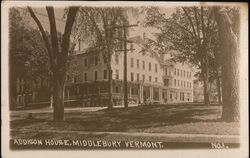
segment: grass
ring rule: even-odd
[[[115,108],[111,110],[105,109],[97,111],[87,112],[75,112],[65,113],[65,121],[60,123],[56,123],[52,121],[52,113],[37,113],[33,114],[33,118],[27,118],[27,115],[11,115],[11,118],[15,118],[10,123],[11,129],[19,130],[20,132],[15,131],[11,133],[11,137],[25,137],[26,134],[30,137],[37,137],[46,136],[47,139],[50,136],[55,138],[56,134],[48,133],[44,133],[39,136],[39,132],[35,133],[21,133],[22,129],[38,130],[79,131],[113,132],[129,132],[134,133],[134,132],[157,133],[173,133],[196,134],[205,134],[228,135],[239,135],[239,123],[229,123],[220,121],[219,117],[221,114],[221,106],[210,106],[178,105],[152,105],[148,106],[131,107],[126,109],[122,108]],[[68,134],[61,134],[66,138]],[[70,137],[72,139],[72,133]],[[76,137],[81,136],[75,135]]]

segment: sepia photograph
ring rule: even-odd
[[[4,1],[1,5],[2,10],[1,42],[4,47],[1,51],[2,65],[1,91],[2,97],[2,145],[3,157],[37,157],[81,157],[81,153],[90,151],[102,157],[116,157],[128,155],[138,157],[135,153],[146,152],[157,153],[155,157],[164,157],[169,154],[175,157],[200,157],[204,153],[205,157],[248,157],[248,66],[248,3],[218,3],[182,2],[178,3],[166,2],[130,2],[122,1],[106,2],[101,1],[97,2],[54,2]],[[188,154],[179,155],[180,150]],[[125,152],[117,155],[116,151]],[[95,157],[89,153],[87,155]]]

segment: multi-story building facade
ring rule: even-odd
[[[12,81],[12,85],[10,85],[10,109],[16,109],[25,107],[29,105],[30,106],[36,105],[37,107],[43,104],[47,104],[49,103],[49,99],[51,95],[51,91],[49,79],[45,77],[41,78],[37,77],[37,78],[32,80],[19,76],[20,77],[13,78]]]
[[[168,103],[193,102],[193,78],[192,69],[187,64],[175,63],[169,61],[169,57],[166,55],[159,55],[154,52],[142,51],[143,46],[138,43],[131,44],[128,44],[128,49],[134,51],[128,51],[127,56],[127,65],[128,95],[129,103]],[[66,105],[85,106],[108,106],[108,75],[107,62],[103,56],[103,52],[97,49],[83,49],[79,46],[74,55],[77,61],[75,69],[77,70],[77,75],[71,75],[67,76],[65,90],[65,99]],[[17,105],[23,106],[29,104],[29,105],[50,104],[50,84],[48,80],[39,80],[36,82],[27,82],[30,84],[24,84],[23,80],[17,81]],[[112,94],[115,105],[123,104],[124,89],[123,85],[124,73],[124,55],[122,51],[113,53],[111,61],[112,74]],[[28,91],[27,86],[30,87]]]
[[[127,69],[128,91],[128,96],[129,102],[138,103],[168,103],[189,102],[193,102],[193,77],[191,68],[186,64],[172,63],[162,55],[161,56],[156,53],[142,51],[142,46],[138,43],[128,44],[128,48],[134,51],[129,51],[127,54]],[[71,80],[66,88],[65,97],[66,100],[79,100],[83,106],[106,106],[108,95],[108,75],[107,62],[103,56],[102,52],[96,49],[86,50],[79,49],[76,52],[78,63],[78,70],[79,72],[77,76],[73,76]],[[111,62],[112,72],[113,72],[112,79],[113,80],[112,85],[113,99],[116,105],[123,103],[123,85],[124,61],[123,51],[113,53]]]
[[[193,102],[193,78],[192,69],[186,64],[177,63],[173,63],[165,61],[164,64],[165,69],[164,70],[163,80],[164,82],[164,90],[163,95],[165,96],[163,102],[172,102],[176,103],[183,102]]]

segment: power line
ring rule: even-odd
[[[48,17],[48,15],[34,11],[35,14],[46,17],[47,19]],[[64,22],[65,24],[66,21],[62,19],[56,18],[54,19],[61,22]],[[28,12],[29,13],[26,9],[20,7],[16,7],[23,10],[24,11]]]

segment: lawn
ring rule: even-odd
[[[33,118],[28,118],[25,113],[19,116],[10,115],[14,118],[10,123],[10,127],[16,131],[11,132],[11,136],[15,138],[19,137],[32,136],[32,134],[25,133],[20,131],[27,129],[35,131],[38,130],[73,131],[117,132],[123,132],[134,133],[138,132],[149,133],[172,133],[195,134],[231,135],[239,135],[239,123],[229,123],[220,121],[219,117],[221,113],[221,106],[212,106],[182,105],[150,105],[146,106],[130,107],[126,109],[122,108],[115,108],[111,110],[107,109],[97,110],[99,111],[73,112],[65,113],[65,121],[61,123],[56,123],[52,121],[52,114],[47,112],[33,114]],[[44,133],[42,134],[46,136],[50,135],[52,138],[54,134]],[[39,133],[33,136],[35,137],[39,137]]]

